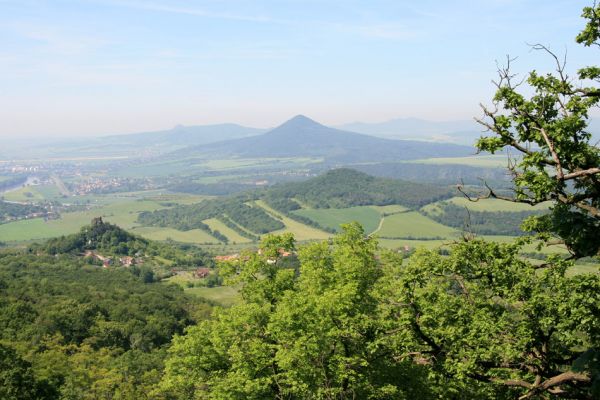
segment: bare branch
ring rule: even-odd
[[[549,199],[543,199],[538,201],[531,199],[521,199],[505,196],[499,195],[493,191],[493,189],[485,181],[484,184],[487,190],[487,194],[474,197],[471,196],[464,191],[464,185],[461,183],[456,186],[457,190],[465,196],[468,200],[472,202],[476,202],[483,199],[487,199],[491,198],[503,200],[517,203],[521,203],[528,204],[533,206],[548,200]]]
[[[597,168],[592,168],[585,170],[581,170],[577,171],[564,175],[562,179],[564,180],[568,180],[578,178],[583,176],[587,176],[591,175],[600,174],[600,168],[596,167]]]
[[[522,400],[530,398],[538,394],[564,384],[569,383],[582,383],[587,385],[591,383],[591,378],[588,374],[583,374],[571,371],[568,371],[548,379],[532,388],[529,392],[519,398],[519,400]]]
[[[546,132],[544,128],[538,128],[548,146],[555,164],[557,172],[557,180],[564,180],[564,174],[561,163],[553,143]]]

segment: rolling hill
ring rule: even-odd
[[[178,157],[203,154],[207,157],[217,157],[221,158],[236,157],[248,158],[281,157],[319,157],[329,162],[338,163],[352,163],[406,160],[433,157],[454,157],[470,155],[474,153],[474,149],[470,147],[444,143],[433,143],[420,141],[394,140],[380,138],[336,129],[325,126],[302,115],[298,115],[279,126],[262,135],[230,140],[199,146],[195,146],[172,153],[174,157]]]
[[[282,199],[296,199],[312,208],[343,208],[368,205],[384,205],[399,204],[411,208],[416,208],[443,199],[451,197],[452,193],[448,187],[438,186],[385,178],[377,178],[349,168],[341,168],[331,170],[321,175],[303,182],[294,182],[276,185],[268,189],[263,196],[268,202],[275,204]]]
[[[166,130],[120,135],[114,135],[97,138],[99,141],[107,143],[117,143],[123,145],[146,146],[151,144],[155,146],[165,145],[191,146],[211,143],[226,140],[248,137],[258,135],[263,133],[267,130],[247,127],[231,123],[223,123],[223,124],[188,126],[179,125],[171,129]]]
[[[431,121],[415,118],[397,118],[392,120],[376,123],[354,122],[338,126],[339,129],[391,139],[420,140],[438,142],[445,142],[468,145],[472,145],[481,135],[482,127],[473,120],[441,121]]]
[[[226,140],[243,138],[264,133],[265,129],[252,128],[230,123],[223,124],[190,126],[178,125],[172,129],[128,134],[111,135],[84,139],[72,139],[57,141],[44,141],[34,146],[22,144],[23,148],[17,147],[15,153],[18,157],[46,157],[99,156],[125,156],[155,154],[163,154],[184,148]]]
[[[359,206],[375,206],[400,205],[414,209],[426,204],[451,197],[452,193],[449,188],[383,178],[378,178],[350,169],[343,168],[331,170],[322,175],[303,182],[295,182],[276,185],[270,188],[223,198],[205,200],[197,204],[181,205],[171,208],[139,213],[138,222],[145,226],[163,227],[183,230],[202,229],[222,241],[226,241],[221,232],[210,227],[207,222],[215,218],[245,238],[256,240],[260,235],[284,229],[285,225],[282,221],[284,217],[323,231],[334,232],[338,223],[321,224],[314,215],[322,216],[323,213],[304,214],[296,212],[303,208],[316,209],[346,209]],[[336,219],[341,221],[349,215],[346,211]],[[379,215],[373,209],[370,214]]]

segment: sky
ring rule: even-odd
[[[0,137],[79,137],[167,129],[179,124],[196,125],[230,122],[257,127],[272,127],[299,113],[331,126],[355,121],[378,122],[394,118],[414,117],[432,120],[464,120],[480,115],[478,103],[491,100],[496,67],[508,55],[518,57],[514,70],[523,74],[534,67],[542,72],[554,67],[547,56],[531,50],[528,44],[541,43],[562,55],[567,51],[569,72],[597,61],[598,51],[575,44],[574,37],[584,25],[580,10],[593,1],[565,0],[480,0],[476,1],[404,0],[77,0],[0,0]]]

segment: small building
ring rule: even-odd
[[[236,260],[239,258],[239,254],[233,254],[231,255],[223,255],[214,257],[215,261],[220,262],[224,262]]]
[[[209,276],[211,272],[211,270],[210,268],[202,267],[196,269],[193,274],[195,278],[201,279]]]
[[[129,267],[135,264],[136,262],[136,261],[133,257],[129,256],[123,256],[125,257],[120,257],[119,260],[122,266],[127,267]]]

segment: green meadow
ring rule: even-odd
[[[374,207],[368,206],[361,206],[342,209],[303,209],[294,211],[295,214],[308,218],[318,223],[322,226],[340,231],[340,224],[356,221],[360,223],[364,228],[366,233],[371,233],[377,229],[380,223],[381,215]]]
[[[331,234],[306,225],[286,217],[274,210],[261,200],[259,200],[254,203],[261,207],[270,214],[281,220],[286,226],[284,229],[274,232],[276,234],[288,232],[293,233],[297,241],[314,240],[325,239],[329,238]]]
[[[543,203],[533,206],[521,203],[517,203],[496,199],[481,199],[477,201],[471,201],[464,197],[455,197],[445,201],[461,207],[465,207],[472,211],[477,211],[481,212],[485,211],[492,212],[508,212],[531,211],[540,211],[548,209],[549,205],[548,203]],[[423,211],[430,212],[434,214],[439,210],[439,202],[425,205],[422,209]]]
[[[433,158],[405,161],[408,162],[418,164],[454,164],[478,167],[501,168],[506,168],[508,159],[506,155],[473,155],[475,156],[459,157],[447,157]]]

